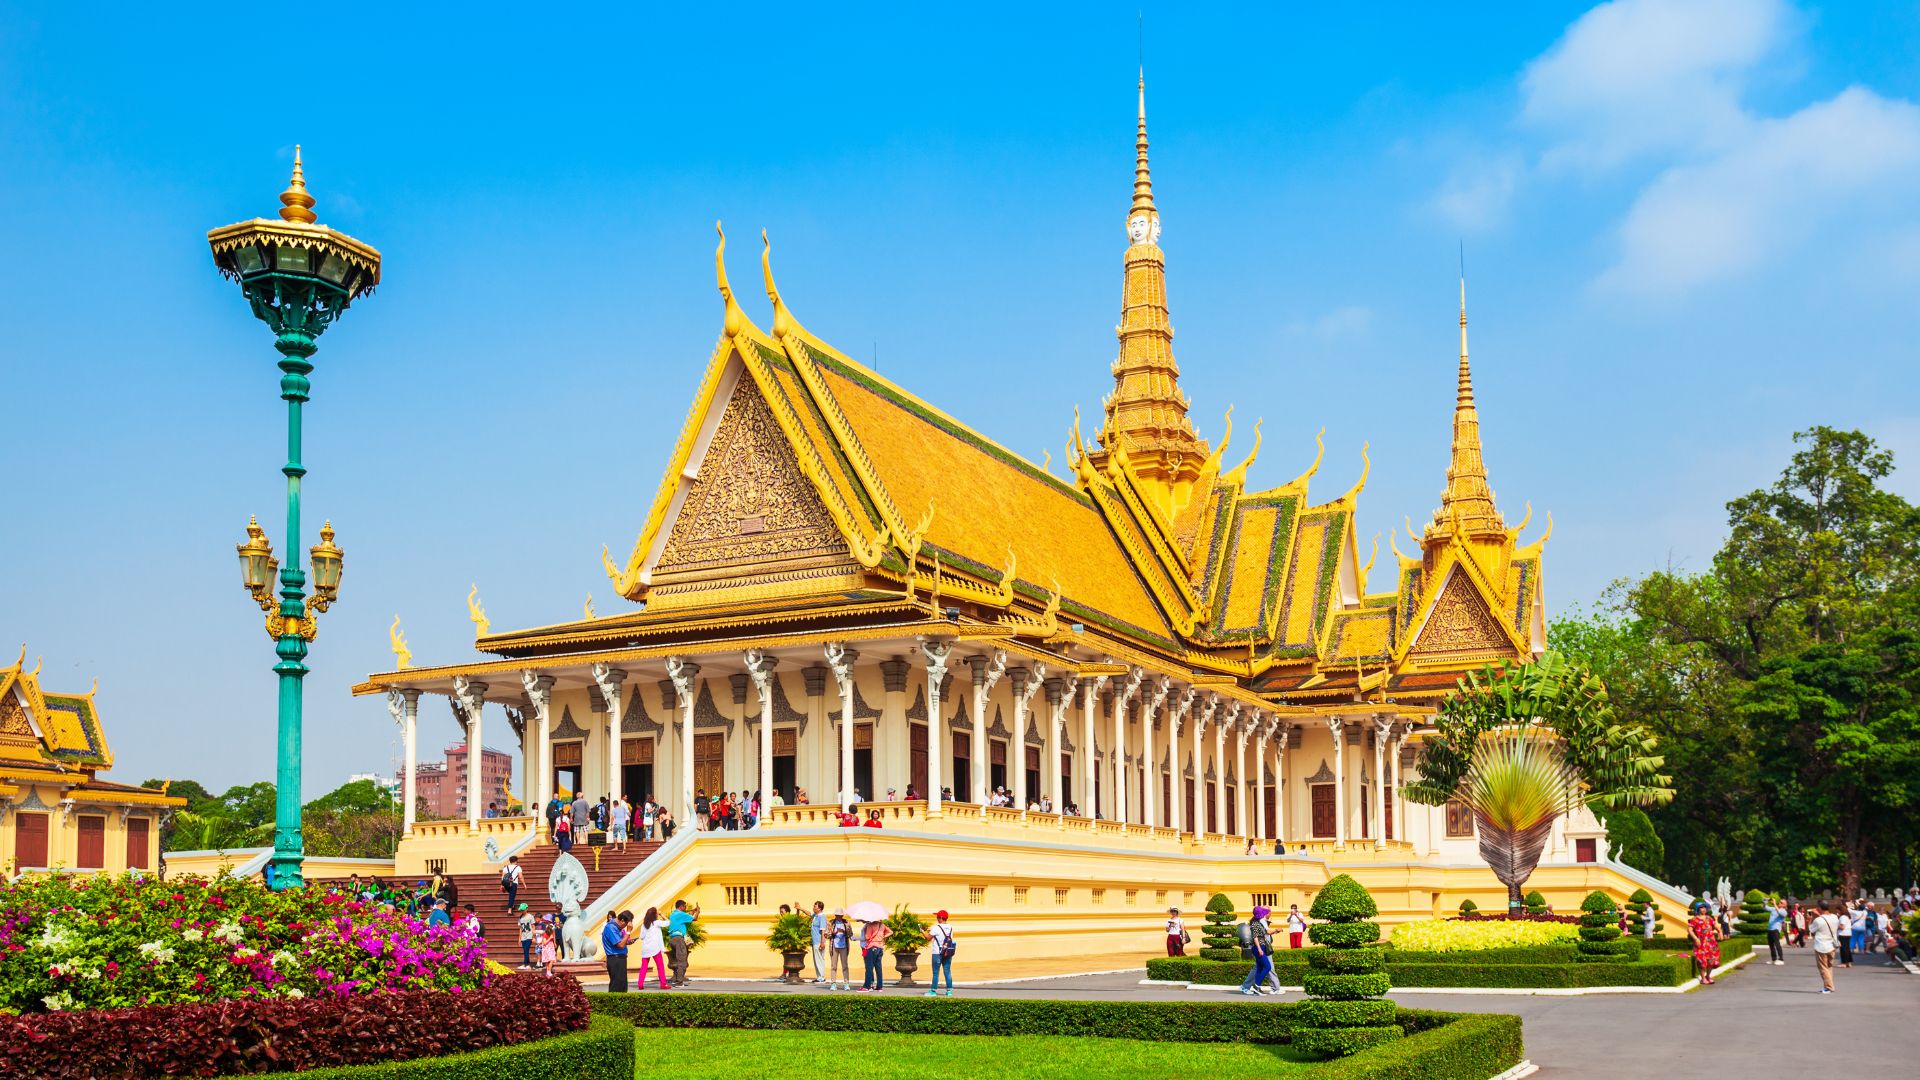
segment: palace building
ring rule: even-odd
[[[114,763],[94,701],[95,689],[82,694],[48,692],[41,687],[39,665],[26,669],[24,647],[17,663],[0,671],[0,867],[8,877],[24,873],[153,870],[159,866],[159,835],[163,817],[187,802],[160,789],[130,786],[98,778]]]
[[[772,324],[758,326],[735,300],[721,238],[715,260],[724,325],[651,508],[623,561],[603,554],[606,572],[633,610],[500,633],[470,596],[480,659],[375,673],[354,692],[386,695],[411,756],[422,696],[445,697],[471,746],[507,723],[525,753],[524,800],[541,807],[557,788],[660,800],[689,826],[699,792],[779,792],[760,834],[822,832],[828,808],[855,799],[960,860],[974,843],[1050,844],[1057,854],[1022,865],[1003,844],[970,877],[1025,901],[1030,881],[1049,875],[1059,904],[1102,904],[1105,891],[1165,895],[1176,874],[1164,857],[1239,858],[1249,839],[1317,860],[1303,882],[1344,861],[1479,869],[1402,905],[1412,910],[1457,895],[1505,896],[1477,854],[1471,815],[1409,803],[1399,793],[1427,719],[1461,673],[1493,661],[1529,660],[1544,649],[1543,532],[1529,543],[1496,505],[1485,464],[1469,363],[1462,283],[1458,362],[1447,405],[1436,392],[1433,425],[1451,424],[1450,451],[1431,465],[1440,498],[1411,552],[1363,550],[1353,521],[1367,476],[1323,488],[1319,460],[1282,486],[1250,491],[1245,477],[1261,447],[1198,434],[1174,354],[1161,223],[1150,172],[1142,80],[1113,385],[1095,432],[1074,431],[1064,463],[1031,462],[809,332],[775,286],[769,249],[760,253]],[[399,869],[469,864],[477,837],[542,845],[530,819],[481,823],[470,802],[463,830],[410,823]],[[1559,824],[1545,863],[1604,862],[1603,829],[1584,812]],[[690,841],[688,887],[774,865]],[[1105,850],[1127,852],[1128,869],[1070,870],[1076,859]],[[1004,786],[1013,806],[987,806]]]

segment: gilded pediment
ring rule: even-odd
[[[1462,570],[1456,567],[1450,575],[1413,644],[1411,654],[1418,658],[1464,654],[1512,653],[1512,639]]]

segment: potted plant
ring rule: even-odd
[[[907,986],[914,985],[913,975],[917,968],[920,951],[928,944],[929,936],[927,923],[901,904],[885,922],[890,932],[888,943],[894,954],[898,985]]]
[[[811,925],[808,917],[801,914],[789,912],[775,916],[766,942],[769,949],[782,954],[784,963],[784,981],[791,984],[799,982],[799,975],[811,943]]]

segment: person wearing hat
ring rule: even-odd
[[[522,949],[522,970],[530,970],[533,966],[533,952],[535,917],[529,910],[526,901],[517,904],[519,941]]]
[[[1253,969],[1238,991],[1247,995],[1257,995],[1265,992],[1265,985],[1274,975],[1272,956],[1272,938],[1265,921],[1271,910],[1264,906],[1256,906],[1253,910],[1250,925],[1251,950],[1254,961]]]
[[[434,900],[434,906],[426,921],[429,928],[451,926],[451,921],[447,901],[443,899]]]
[[[952,961],[956,946],[948,912],[940,909],[936,914],[936,923],[930,928],[929,939],[932,957],[932,970],[927,997],[936,996],[941,972],[945,970],[947,987],[943,995],[951,997],[953,986]]]
[[[827,930],[827,938],[830,948],[828,986],[833,990],[837,975],[838,990],[850,990],[849,956],[854,932],[843,908],[837,908]]]

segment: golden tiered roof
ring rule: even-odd
[[[184,805],[185,800],[165,796],[163,791],[122,785],[95,779],[95,774],[111,767],[113,760],[94,702],[97,687],[82,694],[48,692],[40,685],[40,663],[30,670],[25,666],[25,647],[14,665],[0,669],[0,797],[12,797],[26,785],[38,783],[56,785],[99,802],[111,792],[114,802]]]
[[[1236,693],[1263,693],[1270,702],[1314,704],[1444,692],[1460,669],[1495,658],[1527,657],[1541,648],[1540,540],[1524,549],[1497,514],[1486,478],[1466,356],[1464,322],[1447,493],[1418,558],[1401,557],[1391,590],[1367,593],[1375,551],[1362,561],[1353,519],[1368,467],[1337,497],[1316,503],[1308,491],[1321,459],[1280,487],[1248,491],[1245,477],[1262,444],[1258,424],[1247,457],[1228,467],[1232,417],[1217,449],[1195,433],[1178,381],[1147,151],[1142,78],[1119,356],[1097,443],[1085,443],[1075,423],[1063,472],[1020,456],[814,336],[788,309],[773,279],[770,246],[762,248],[762,273],[774,314],[770,330],[754,324],[736,300],[728,277],[723,233],[715,255],[724,326],[650,512],[624,564],[603,558],[618,593],[646,609],[479,638],[480,649],[518,658],[595,649],[657,650],[677,641],[810,634],[921,633],[942,624],[1042,654],[1073,642],[1081,652],[1193,675],[1230,677]]]

